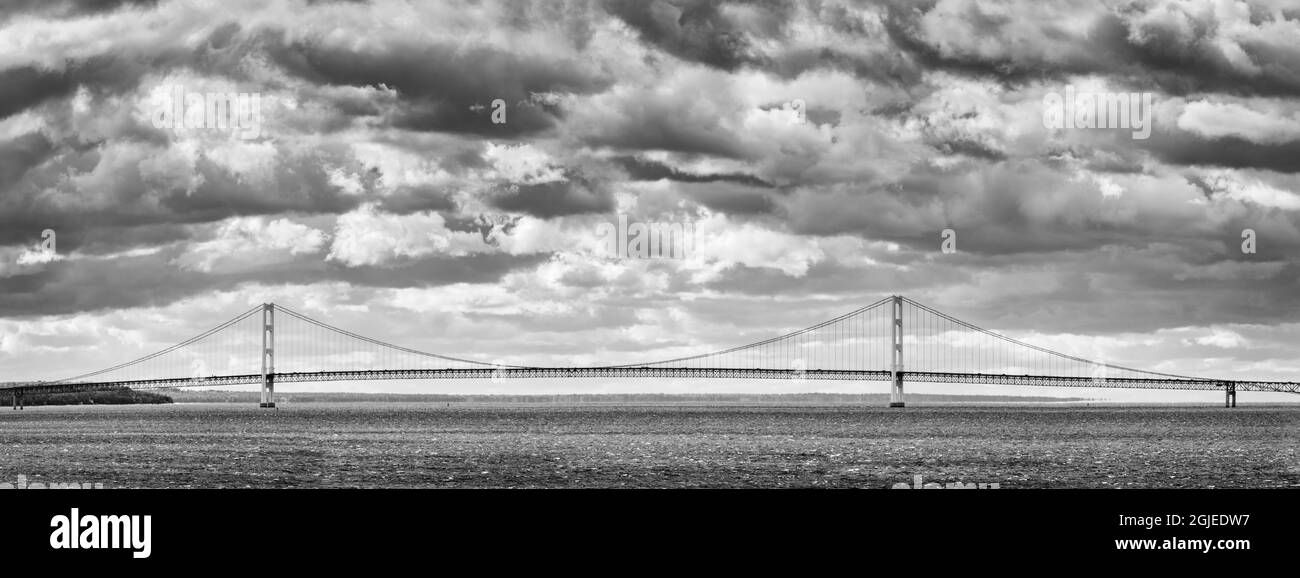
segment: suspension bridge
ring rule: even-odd
[[[52,381],[12,382],[0,386],[10,394],[13,409],[22,408],[24,395],[127,388],[202,387],[261,384],[261,407],[274,407],[275,384],[364,380],[567,378],[700,378],[881,381],[890,383],[890,407],[904,407],[904,382],[1072,387],[1198,390],[1224,390],[1226,407],[1235,407],[1237,391],[1300,393],[1300,383],[1211,378],[1142,370],[1083,358],[1022,342],[953,317],[902,296],[890,296],[830,320],[764,340],[700,354],[641,363],[559,367],[509,365],[423,351],[361,335],[272,303],[258,305],[207,331],[160,351],[89,373]]]

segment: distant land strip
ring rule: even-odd
[[[723,393],[680,394],[650,393],[552,394],[414,394],[335,392],[276,392],[277,401],[290,402],[421,402],[454,403],[705,403],[876,404],[888,402],[889,394],[795,393],[779,394]],[[921,403],[985,402],[1063,402],[1104,401],[1089,398],[1036,396],[923,394],[909,394],[909,400]],[[260,392],[180,389],[159,389],[154,391],[165,394],[177,403],[225,402],[240,403],[260,401]]]

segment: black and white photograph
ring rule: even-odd
[[[937,527],[966,528],[965,508],[1072,512],[1015,528],[1029,537],[1073,528],[1088,538],[1061,547],[1070,555],[1241,562],[1289,551],[1300,466],[1300,2],[1286,0],[7,0],[0,2],[0,495],[29,509],[6,524],[4,542],[51,561],[102,558],[131,565],[194,551],[176,536],[217,529],[167,512],[243,505],[238,531],[282,529],[304,503],[336,503],[340,524],[387,524],[394,508],[514,500],[608,511],[623,503],[680,508],[677,527],[692,527],[685,501],[738,500],[737,511],[813,499],[819,510],[877,507],[880,524],[922,513]],[[332,540],[323,528],[302,525],[297,541]],[[364,511],[342,505],[370,500],[389,505]]]

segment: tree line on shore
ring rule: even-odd
[[[50,393],[46,394],[28,393],[23,397],[22,405],[29,406],[62,405],[86,405],[165,404],[173,402],[172,398],[166,394],[150,391],[138,391],[123,387],[111,389],[77,392]],[[8,407],[12,405],[12,395],[0,395],[0,407]]]

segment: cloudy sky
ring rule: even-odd
[[[1292,0],[972,1],[640,1],[16,0],[0,5],[0,381],[61,378],[154,351],[268,300],[361,333],[429,351],[522,364],[627,362],[736,345],[809,325],[897,293],[985,327],[1081,356],[1176,373],[1300,380],[1300,8]],[[1151,95],[1149,139],[1126,129],[1045,127],[1045,96],[1075,92]],[[649,260],[609,256],[599,230],[622,214],[634,223],[691,222],[694,242],[685,259]],[[201,96],[240,93],[258,98],[240,127],[169,125],[160,103],[177,88]],[[390,391],[530,391],[536,384],[360,384]],[[712,391],[776,391],[785,384],[691,384]],[[569,382],[549,387],[591,392],[615,385]],[[941,251],[943,230],[955,231],[955,252]],[[1254,253],[1242,250],[1245,229],[1253,230]],[[651,382],[618,388],[650,391],[667,386]]]

